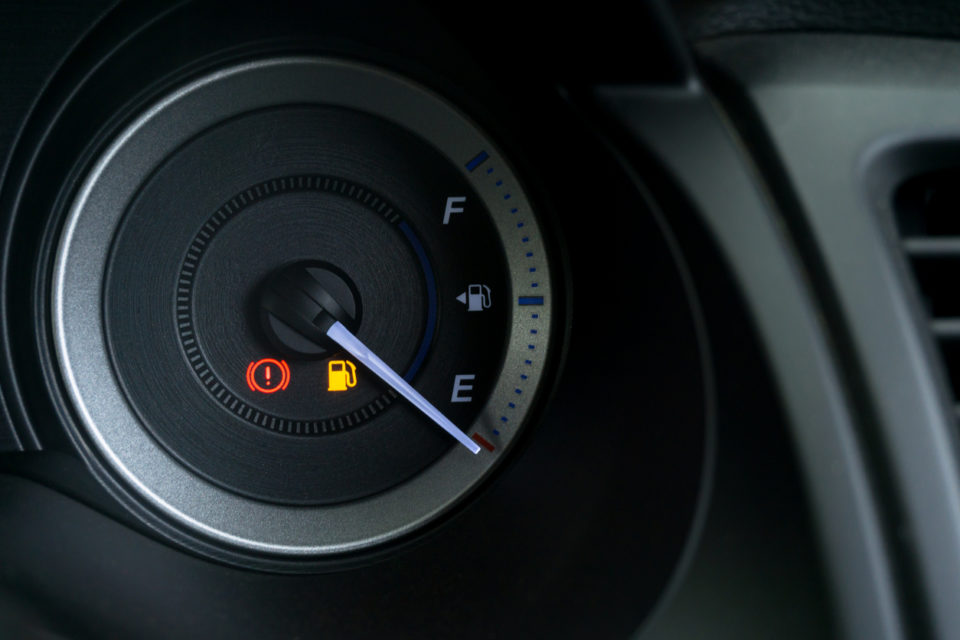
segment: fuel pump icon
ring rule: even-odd
[[[460,294],[456,299],[460,302],[467,305],[467,311],[472,312],[483,311],[491,306],[491,294],[490,289],[487,285],[477,284],[469,284],[466,292]]]
[[[357,381],[356,374],[356,366],[351,362],[347,360],[334,360],[329,362],[328,367],[328,391],[335,392],[345,391],[356,386]]]

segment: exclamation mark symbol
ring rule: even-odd
[[[249,363],[246,372],[246,382],[251,391],[265,393],[272,393],[286,389],[290,382],[290,369],[285,361],[271,358],[265,358]],[[273,380],[273,369],[275,365],[280,373],[275,386]]]

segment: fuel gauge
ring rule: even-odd
[[[245,552],[312,558],[367,548],[410,533],[461,501],[495,468],[516,441],[544,387],[554,344],[556,286],[540,219],[506,157],[476,124],[433,91],[380,68],[322,58],[276,58],[221,69],[169,93],[119,135],[86,178],[60,241],[53,300],[59,360],[90,440],[113,474],[155,511],[188,532]],[[90,322],[95,331],[70,332]]]

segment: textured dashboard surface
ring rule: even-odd
[[[824,31],[878,33],[951,37],[960,36],[960,5],[950,0],[930,0],[922,2],[906,0],[672,0],[678,17],[687,35],[695,40],[724,35],[778,31]]]

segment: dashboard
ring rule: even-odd
[[[960,267],[960,223],[954,222],[960,133],[955,9],[934,3],[861,5],[725,1],[643,2],[625,10],[571,12],[426,2],[91,2],[0,3],[0,220],[2,224],[0,403],[0,632],[9,637],[248,637],[951,638],[960,626],[960,484],[956,419],[960,314],[952,285]]]

